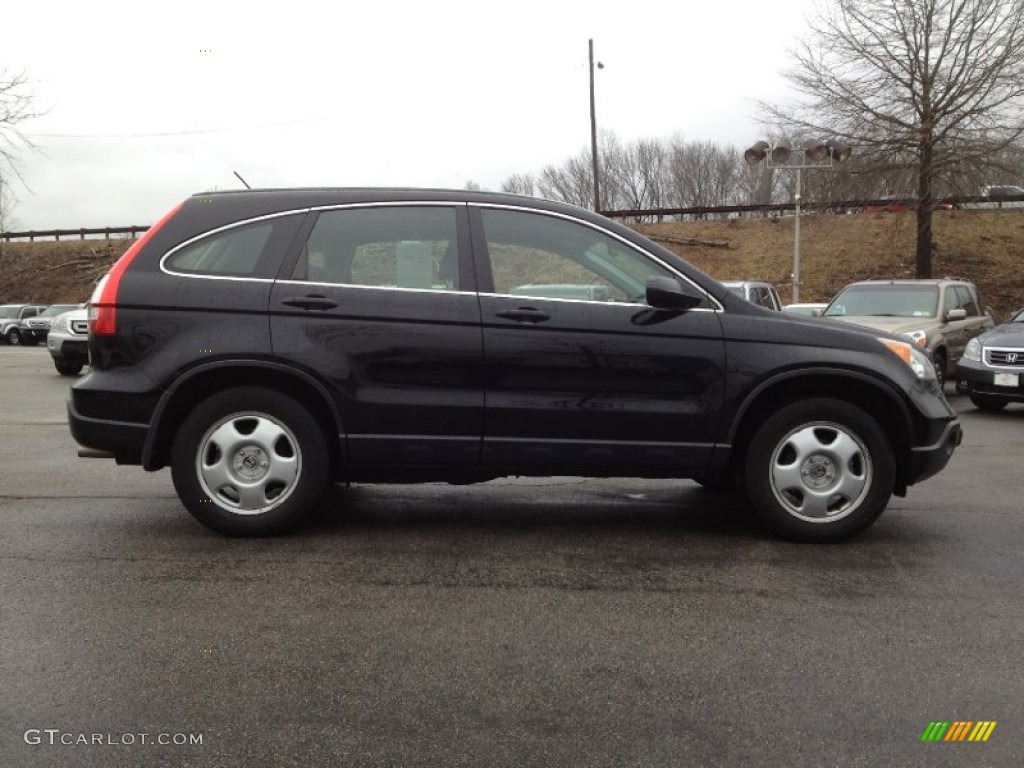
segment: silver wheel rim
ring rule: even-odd
[[[870,453],[861,439],[846,427],[832,422],[815,422],[802,425],[789,432],[777,445],[772,453],[770,467],[770,483],[774,496],[790,515],[804,521],[814,523],[830,523],[848,516],[858,508],[870,489],[872,477],[872,463]]]
[[[289,428],[269,415],[257,412],[240,412],[225,417],[212,426],[201,439],[196,457],[196,470],[201,488],[211,501],[237,515],[256,515],[265,513],[282,504],[292,494],[301,476],[302,461],[299,443]]]

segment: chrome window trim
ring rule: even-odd
[[[457,209],[462,206],[516,211],[549,216],[576,223],[597,231],[652,260],[706,296],[712,307],[691,309],[687,312],[725,312],[724,307],[715,297],[688,277],[654,254],[615,233],[589,221],[562,212],[519,205],[480,202],[437,200],[387,200],[306,206],[239,220],[198,234],[168,250],[159,260],[159,270],[165,274],[182,278],[262,283],[278,283],[330,287],[362,288],[373,290],[395,290],[439,294],[472,295],[591,304],[648,307],[647,303],[610,302],[508,294],[441,289],[426,289],[391,286],[369,286],[356,284],[209,274],[177,271],[169,268],[166,263],[175,253],[204,238],[254,223],[296,214],[365,208],[390,207],[448,207]]]
[[[473,291],[455,290],[446,288],[442,289],[415,288],[396,286],[384,286],[331,282],[285,279],[280,279],[275,281],[278,284],[302,286],[315,286],[354,289],[381,290],[437,294],[447,294],[474,296],[481,295]]]
[[[716,298],[688,277],[655,255],[624,238],[598,225],[575,216],[557,211],[509,204],[478,202],[467,202],[468,206],[472,208],[509,210],[553,217],[576,223],[597,231],[631,249],[656,262],[673,275],[687,283],[707,297],[712,306],[707,308],[697,308],[686,311],[700,311],[723,312],[724,308]],[[625,302],[606,302],[570,299],[555,299],[553,301],[568,301],[590,303],[605,305],[614,304],[649,307],[649,304],[633,304]],[[546,300],[550,297],[530,297],[526,295],[486,293],[481,292],[479,295],[519,298],[533,298]]]
[[[307,214],[311,208],[302,208],[272,213],[237,221],[206,231],[178,244],[165,253],[159,261],[159,268],[162,273],[179,277],[222,280],[245,281],[263,283],[274,282],[275,278],[261,278],[241,276],[222,275],[194,272],[179,272],[166,266],[167,260],[181,250],[200,240],[234,229],[255,223],[297,214]]]

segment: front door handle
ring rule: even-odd
[[[311,310],[317,310],[322,311],[334,308],[338,306],[336,302],[322,295],[309,295],[301,297],[294,297],[282,300],[281,303],[288,306]]]
[[[519,322],[535,323],[545,321],[550,319],[550,315],[542,310],[525,307],[516,309],[499,311],[495,313],[497,317],[513,320]]]

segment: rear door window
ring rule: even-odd
[[[296,265],[291,279],[359,286],[448,291],[460,291],[455,209],[447,206],[396,206],[332,210],[320,213]]]

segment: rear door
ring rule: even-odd
[[[319,211],[290,273],[273,284],[270,301],[273,354],[307,370],[328,383],[342,415],[349,462],[365,466],[475,466],[479,461],[483,417],[482,352],[479,305],[470,262],[465,205],[428,202],[340,207]]]
[[[474,252],[479,279],[487,382],[483,464],[494,467],[534,467],[557,473],[579,468],[588,472],[685,474],[702,472],[713,447],[724,393],[725,357],[722,329],[714,300],[708,297],[702,307],[685,312],[656,311],[644,303],[647,276],[678,277],[668,266],[616,236],[587,222],[558,214],[494,206],[471,206]]]

